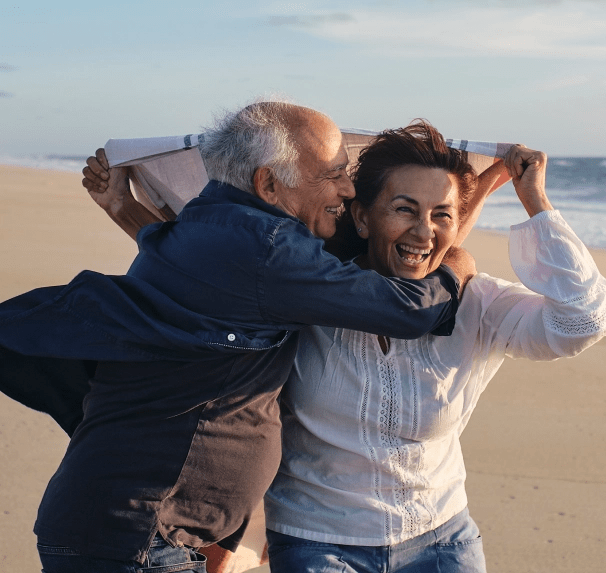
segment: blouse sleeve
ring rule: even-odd
[[[518,284],[501,290],[489,305],[482,321],[485,327],[493,330],[493,336],[502,340],[506,346],[505,353],[512,358],[528,358],[534,360],[552,360],[560,357],[574,356],[603,337],[606,331],[606,279],[602,276],[587,249],[562,217],[558,211],[544,211],[521,224],[512,226],[509,245],[510,258],[513,269],[525,288]]]

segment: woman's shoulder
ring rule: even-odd
[[[513,282],[500,278],[492,276],[486,273],[480,272],[470,280],[466,286],[460,305],[457,316],[464,314],[473,315],[480,319],[486,311],[498,298],[511,295],[522,296],[530,292],[520,282]]]
[[[467,297],[478,297],[482,298],[486,296],[494,295],[511,288],[514,288],[521,283],[511,283],[513,282],[501,278],[495,277],[483,272],[479,272],[468,282],[463,295],[463,300]]]

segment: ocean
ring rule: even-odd
[[[567,221],[588,247],[606,249],[606,158],[594,157],[554,157],[549,159],[546,180],[548,195],[554,207],[560,210]],[[507,234],[511,225],[523,222],[527,216],[516,195],[512,184],[508,183],[492,195],[486,203],[476,227],[500,233]],[[85,165],[86,156],[41,155],[18,158],[0,155],[0,164],[19,165],[29,167],[74,172],[80,172]]]
[[[553,206],[560,211],[568,223],[587,246],[606,249],[606,158],[594,157],[589,158],[577,157],[549,157],[546,178],[547,194]],[[475,227],[508,234],[510,225],[524,222],[527,215],[519,200],[511,183],[507,183],[488,199]]]

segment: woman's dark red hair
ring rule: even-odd
[[[388,130],[381,133],[361,152],[352,176],[356,194],[355,198],[346,203],[346,212],[338,223],[336,236],[326,242],[326,248],[344,261],[366,251],[367,241],[360,238],[355,230],[349,207],[353,201],[358,201],[365,207],[370,208],[383,189],[388,178],[395,169],[409,165],[443,169],[457,179],[459,194],[459,217],[465,216],[469,200],[477,185],[477,177],[464,152],[447,147],[443,136],[430,124],[424,120],[415,120],[407,127],[395,130]]]

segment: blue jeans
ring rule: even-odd
[[[39,538],[37,547],[43,568],[42,573],[172,573],[184,571],[196,573],[206,573],[206,557],[186,547],[173,547],[157,534],[152,543],[146,559],[143,564],[132,561],[118,561],[87,556],[72,549],[48,544]]]
[[[477,526],[466,509],[436,529],[401,543],[388,546],[365,546],[343,545],[311,541],[274,532],[267,529],[268,547],[271,573],[435,573],[487,573],[481,538]]]

